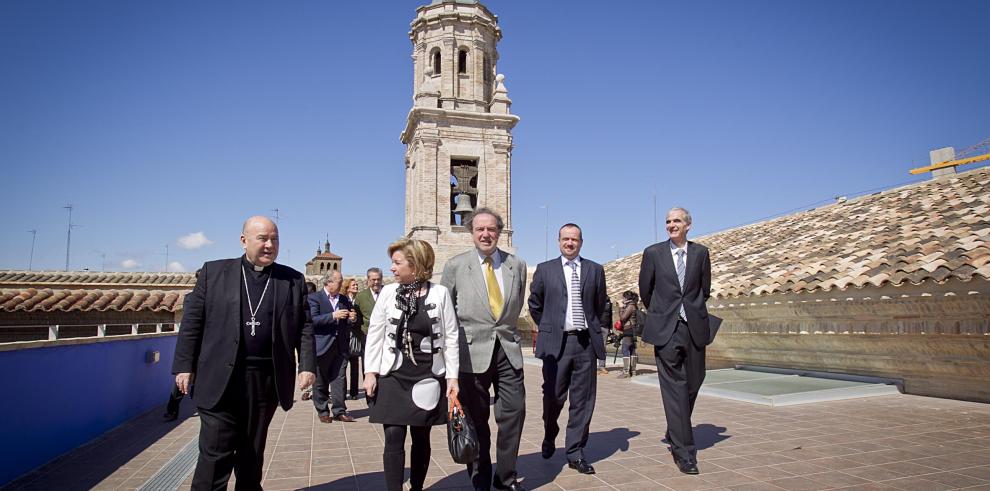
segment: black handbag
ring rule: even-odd
[[[450,399],[449,403],[447,429],[450,454],[454,462],[460,464],[469,464],[477,460],[479,453],[479,445],[476,432],[463,410],[459,401],[455,396]]]
[[[363,351],[363,344],[361,339],[356,336],[357,335],[352,334],[349,341],[349,357],[353,358],[361,356]]]

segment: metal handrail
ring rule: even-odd
[[[21,329],[47,329],[47,340],[52,341],[63,339],[60,335],[61,329],[71,327],[95,327],[95,334],[91,336],[72,336],[72,339],[99,337],[97,338],[107,337],[107,328],[129,326],[131,331],[127,334],[133,335],[146,334],[156,334],[168,331],[178,331],[181,323],[171,322],[164,322],[162,323],[121,323],[79,324],[48,324],[26,325],[12,325],[0,326],[0,337],[4,330]],[[140,331],[141,326],[155,326],[154,332],[142,333]],[[172,329],[164,329],[167,327],[172,327]],[[0,344],[5,343],[0,340]]]

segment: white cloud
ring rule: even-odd
[[[140,263],[134,259],[124,259],[120,264],[121,267],[125,269],[134,269],[140,267]]]
[[[187,271],[185,267],[182,263],[176,261],[168,262],[168,272],[185,272]]]
[[[188,250],[195,250],[214,243],[214,242],[207,238],[202,231],[192,233],[179,237],[177,241],[179,246]]]

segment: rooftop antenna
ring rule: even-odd
[[[277,227],[279,220],[279,208],[270,209],[274,214],[273,218],[276,225]]]
[[[164,272],[168,273],[169,257],[169,248],[168,244],[165,244],[165,263]]]
[[[654,182],[653,197],[653,223],[654,243],[658,243],[659,241],[658,221],[657,202],[656,184]]]
[[[28,231],[28,232],[32,234],[32,242],[30,254],[29,259],[29,271],[33,270],[33,255],[35,247],[37,230],[33,229]]]
[[[548,260],[549,256],[549,212],[550,206],[546,204],[545,222],[545,260]]]
[[[66,254],[65,271],[69,271],[70,252],[71,240],[71,229],[75,226],[72,222],[72,213],[74,206],[70,203],[62,208],[68,210],[67,242],[66,249]]]

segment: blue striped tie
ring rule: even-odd
[[[577,271],[577,264],[573,261],[567,261],[572,270],[570,284],[570,300],[572,308],[573,320],[573,326],[575,330],[586,329],[586,323],[581,299],[580,280]]]
[[[683,296],[684,290],[685,272],[686,266],[684,258],[685,253],[685,249],[677,249],[676,253],[678,257],[676,265],[676,270],[679,284]],[[681,319],[686,321],[686,316],[683,301],[680,306],[679,314]]]

